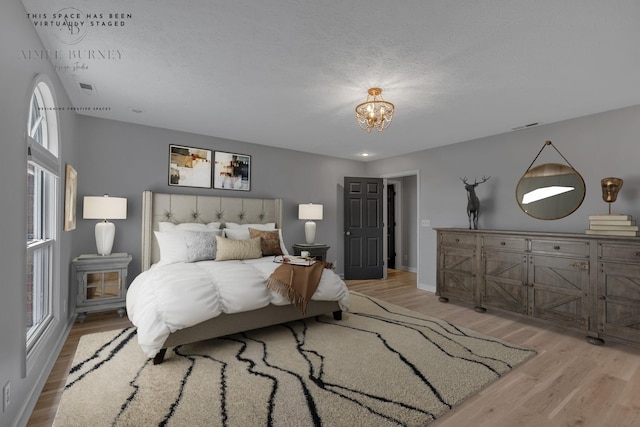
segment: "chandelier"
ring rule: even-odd
[[[357,119],[360,127],[370,133],[373,128],[380,132],[388,128],[393,118],[395,108],[393,104],[384,100],[381,94],[383,89],[379,88],[369,88],[366,101],[356,106],[355,110]]]

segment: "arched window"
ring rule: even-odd
[[[26,333],[27,353],[33,348],[52,320],[52,299],[57,257],[57,225],[56,211],[60,173],[60,161],[58,157],[58,124],[56,106],[50,83],[46,76],[39,76],[34,80],[33,91],[30,101],[27,128],[27,206],[27,277],[26,288],[27,304],[26,311],[27,329]]]

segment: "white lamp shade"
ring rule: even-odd
[[[323,205],[317,204],[307,203],[309,204],[300,204],[298,212],[298,218],[302,220],[323,220]]]
[[[104,196],[85,196],[83,200],[83,219],[126,219],[127,215],[127,199],[119,197],[110,197],[106,195]]]

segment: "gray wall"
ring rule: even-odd
[[[21,51],[42,50],[42,46],[19,0],[4,0],[0,17],[0,57],[2,61],[0,72],[0,139],[2,150],[0,157],[0,201],[0,237],[1,245],[0,270],[0,389],[10,380],[11,388],[11,402],[6,412],[0,414],[0,426],[24,425],[29,416],[38,394],[58,353],[58,349],[64,340],[69,323],[68,314],[64,312],[65,304],[69,297],[68,290],[70,255],[75,232],[63,232],[61,223],[58,228],[61,251],[57,264],[60,268],[57,275],[63,285],[61,291],[55,293],[53,311],[58,316],[51,330],[51,338],[45,342],[26,377],[22,377],[22,370],[24,360],[26,304],[25,296],[26,268],[26,143],[25,139],[30,85],[37,73],[46,73],[54,82],[54,89],[59,106],[70,106],[69,101],[50,64],[46,61],[22,59]],[[60,130],[62,166],[67,162],[76,164],[75,112],[61,111],[59,117],[61,124]],[[64,188],[64,172],[60,184],[62,189],[59,204],[62,215]]]
[[[425,289],[435,289],[436,277],[436,234],[432,227],[468,227],[466,211],[467,196],[459,177],[480,178],[484,175],[491,175],[490,180],[478,186],[476,191],[482,205],[478,228],[584,233],[588,226],[588,215],[607,212],[607,204],[602,201],[600,179],[610,176],[624,179],[623,187],[613,207],[613,213],[626,213],[640,220],[640,171],[638,167],[640,127],[640,105],[622,109],[452,145],[367,163],[366,174],[370,176],[387,175],[409,170],[419,170],[419,220],[431,219],[431,227],[418,227],[418,245],[419,267],[418,286]],[[571,215],[563,219],[552,221],[537,220],[524,214],[515,202],[515,189],[519,179],[534,159],[546,140],[551,140],[558,149],[583,176],[586,186],[586,195],[583,205]],[[552,147],[546,147],[535,164],[550,162],[565,163]],[[428,128],[424,136],[428,139]]]
[[[417,208],[417,176],[407,176],[401,178],[402,185],[402,252],[407,257],[401,261],[402,267],[410,271],[416,271],[418,264],[417,252],[418,238],[417,227],[418,229]]]
[[[284,200],[283,237],[290,251],[293,243],[304,242],[304,222],[297,219],[298,204],[310,202],[324,204],[324,219],[317,222],[316,241],[331,245],[327,259],[337,263],[336,272],[342,273],[343,247],[343,210],[342,189],[344,176],[363,176],[364,163],[246,143],[120,122],[80,116],[78,128],[80,162],[75,166],[78,172],[79,206],[83,196],[108,194],[128,198],[128,219],[115,221],[116,233],[113,252],[130,252],[134,257],[130,271],[130,279],[140,271],[141,196],[144,190],[239,197],[280,198]],[[168,186],[168,159],[169,143],[251,155],[251,192]],[[72,256],[96,252],[93,234],[95,220],[82,220],[80,209],[78,223],[78,238],[72,248]]]

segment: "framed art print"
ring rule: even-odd
[[[212,152],[211,150],[175,145],[170,145],[169,162],[169,186],[181,186],[207,188],[211,188],[212,166]]]
[[[65,186],[65,197],[64,220],[64,231],[70,231],[76,229],[76,210],[77,188],[77,171],[69,164],[66,165]]]
[[[224,189],[246,191],[250,191],[250,184],[251,156],[247,155],[224,152],[219,151],[215,151],[215,160],[213,185],[215,189]]]

